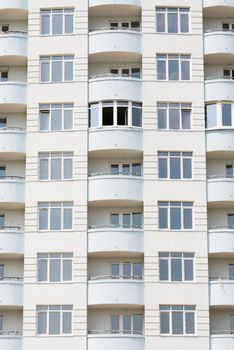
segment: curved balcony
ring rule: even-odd
[[[228,350],[233,350],[234,346],[234,338],[233,331],[227,330],[229,331],[218,331],[212,332],[211,338],[210,339],[211,345],[210,349],[213,350],[221,350],[219,349]]]
[[[203,0],[204,16],[207,17],[213,17],[217,18],[228,17],[232,17],[234,13],[234,0]]]
[[[0,177],[0,207],[9,208],[16,208],[24,206],[25,198],[25,182],[23,177],[13,176],[3,176],[5,177]]]
[[[0,61],[3,65],[6,61],[6,63],[14,65],[15,64],[22,64],[26,62],[27,58],[27,33],[24,32],[10,31],[9,32],[1,34],[0,35]]]
[[[14,227],[6,226],[1,228],[0,229],[0,256],[7,254],[8,256],[9,254],[16,255],[23,255],[24,253],[24,236],[23,232],[20,227]]]
[[[5,350],[21,350],[22,348],[22,333],[17,331],[0,331],[0,349]]]
[[[88,191],[88,202],[111,201],[120,201],[119,204],[121,204],[121,201],[126,202],[126,201],[143,202],[143,179],[141,176],[127,175],[114,175],[101,173],[93,176],[89,176]]]
[[[228,63],[233,60],[234,50],[234,35],[233,31],[223,31],[219,29],[215,30],[216,29],[208,31],[204,34],[204,54],[206,55],[205,59],[207,63]]]
[[[121,100],[138,101],[138,102],[142,101],[142,83],[140,79],[132,77],[124,76],[116,76],[111,74],[109,75],[105,75],[93,77],[89,80],[89,102],[92,102],[106,100]]]
[[[234,178],[232,177],[227,177],[220,175],[222,176],[213,176],[209,178],[208,179],[208,204],[211,206],[217,206],[215,207],[222,205],[231,206],[233,205],[234,197]]]
[[[15,106],[15,107],[24,105],[25,107],[27,103],[27,84],[25,83],[20,82],[16,81],[3,81],[5,82],[0,82],[0,105],[3,104]]]
[[[0,155],[2,159],[6,154],[6,156],[8,160],[13,158],[15,159],[24,157],[26,153],[26,131],[21,128],[11,127],[8,127],[4,128],[0,128]]]
[[[206,102],[211,101],[230,101],[234,100],[234,80],[230,78],[230,79],[222,77],[212,77],[205,80],[205,100]]]
[[[209,254],[221,255],[226,256],[230,255],[234,253],[234,228],[230,228],[226,226],[217,226],[210,229],[209,228],[208,235],[208,239],[209,245],[208,243],[209,250]]]
[[[113,54],[114,52],[115,62],[122,62],[128,60],[135,59],[140,57],[142,52],[141,45],[141,32],[138,30],[127,28],[128,29],[120,28],[106,28],[94,29],[89,32],[89,55],[95,55],[95,61],[108,61],[113,60]]]
[[[127,277],[123,276],[100,276],[98,277],[94,277],[89,281],[88,286],[88,306],[95,305],[144,305],[144,284],[142,280],[131,278],[131,276]]]
[[[21,307],[23,304],[23,282],[22,278],[12,277],[5,277],[1,279],[0,280],[0,306],[8,306]]]
[[[5,10],[9,9],[14,10],[12,9],[19,10],[28,10],[28,0],[1,0],[0,5],[0,10]]]
[[[111,331],[105,330],[107,331],[90,331],[88,337],[88,350],[99,350],[108,349],[117,350],[121,349],[136,350],[144,350],[144,338],[142,335],[132,334],[111,334]]]
[[[227,306],[234,306],[234,280],[229,278],[222,277],[220,278],[216,278],[211,280],[210,283],[210,306],[220,306],[224,307]]]
[[[212,129],[206,130],[206,152],[210,153],[214,153],[220,156],[223,156],[228,157],[228,154],[225,152],[234,152],[234,129],[230,129],[221,128],[217,129]]]
[[[132,227],[130,228],[119,227],[104,225],[102,226],[91,226],[88,232],[88,253],[100,255],[105,254],[106,257],[108,254],[112,257],[115,253],[119,256],[120,255],[125,255],[129,256],[132,254],[143,254],[144,248],[144,240],[143,229],[139,228]]]
[[[123,151],[128,152],[126,151],[135,152],[142,152],[143,148],[143,132],[142,128],[136,127],[131,127],[123,126],[125,127],[118,126],[114,127],[107,127],[103,127],[91,128],[89,130],[89,152],[121,151],[123,154]]]

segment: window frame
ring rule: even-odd
[[[159,305],[159,309],[160,327],[160,336],[185,336],[187,337],[192,336],[196,336],[197,332],[197,325],[196,314],[197,310],[196,309],[196,305]],[[179,334],[175,333],[172,332],[173,312],[175,313],[176,312],[181,313],[182,311],[183,319],[183,333]],[[166,313],[169,314],[169,332],[167,333],[162,333],[161,330],[161,317],[162,313]],[[186,314],[188,313],[193,313],[194,317],[193,316],[194,324],[194,333],[186,333]],[[176,310],[176,308],[182,308],[182,310]],[[168,308],[167,310],[164,308]]]
[[[118,225],[122,226],[123,224],[123,215],[128,214],[126,215],[130,215],[130,227],[128,227],[128,225],[124,225],[127,227],[123,227],[126,229],[133,229],[133,228],[142,230],[143,228],[143,213],[139,211],[135,210],[131,211],[127,210],[125,211],[121,211],[121,212],[116,210],[110,212],[110,225],[112,225],[111,220],[111,216],[114,215],[118,215],[119,220],[119,224]],[[141,226],[135,225],[133,225],[133,214],[141,214]]]
[[[39,119],[38,128],[39,132],[66,132],[73,131],[74,129],[74,104],[72,103],[54,103],[50,104],[39,104]],[[56,111],[57,110],[61,110],[61,119],[62,117],[61,129],[51,129],[52,121],[51,123],[52,117],[52,111]],[[67,111],[71,111],[72,115],[72,127],[68,129],[65,128],[65,112]],[[41,129],[41,113],[45,113],[45,111],[48,115],[48,129]]]
[[[180,131],[184,132],[193,130],[192,123],[192,116],[193,112],[192,107],[192,103],[188,102],[189,103],[183,102],[184,103],[176,102],[157,102],[157,129],[161,131],[165,130],[167,131],[171,131],[175,132]],[[170,128],[170,110],[178,110],[179,116],[179,128],[175,129],[176,128]],[[160,109],[165,111],[166,119],[166,128],[160,128],[159,125],[159,113]],[[190,128],[183,128],[183,112],[189,112],[190,114]]]
[[[71,7],[67,7],[65,8],[59,8],[47,9],[41,8],[40,11],[40,35],[43,36],[55,36],[66,35],[70,35],[74,34],[74,25],[75,13],[75,9]],[[59,11],[59,13],[62,13],[62,33],[58,34],[54,34],[53,31],[53,13],[56,14],[56,11]],[[42,33],[42,20],[43,16],[49,16],[49,26],[50,28],[49,33]],[[68,32],[68,34],[65,30],[66,26],[66,16],[71,16],[72,13],[73,19],[72,32]]]
[[[74,153],[69,151],[64,151],[66,152],[39,152],[38,157],[38,180],[44,182],[48,181],[53,182],[66,181],[70,181],[74,179]],[[52,159],[60,159],[61,161],[61,178],[59,179],[53,179],[51,178],[52,168]],[[40,176],[41,164],[41,160],[46,160],[48,163],[48,177],[45,179],[41,178]],[[65,160],[72,160],[72,174],[71,178],[66,178],[64,177],[65,169]]]
[[[158,201],[158,229],[161,231],[180,231],[178,232],[184,231],[193,231],[194,229],[194,202],[190,201]],[[172,228],[171,225],[171,208],[180,208],[180,221],[181,227],[179,228]],[[190,228],[184,228],[184,220],[185,218],[184,213],[184,209],[190,209],[191,211],[192,221],[191,219],[192,227]],[[160,209],[162,208],[167,210],[167,228],[161,228],[160,225]],[[173,203],[178,203],[178,205],[173,205]]]
[[[37,256],[37,283],[40,284],[49,284],[68,283],[72,283],[73,281],[73,253],[68,252],[56,253],[52,252],[54,253],[38,253]],[[51,275],[50,264],[52,260],[59,260],[60,262],[60,280],[58,281],[51,281]],[[65,280],[63,279],[63,275],[64,261],[71,261],[71,279],[69,280]],[[40,280],[39,277],[40,264],[40,260],[46,260],[46,276],[47,276],[46,280]],[[52,256],[56,254],[61,256],[56,258]]]
[[[182,180],[189,181],[193,179],[193,152],[189,151],[158,151],[158,179],[161,180],[165,180],[180,181]],[[180,166],[180,177],[178,178],[174,178],[170,176],[171,172],[171,164],[170,160],[172,159],[176,159],[179,158]],[[191,173],[191,177],[184,177],[184,169],[185,171],[184,164],[183,160],[190,160],[191,164],[191,170],[190,168]],[[160,177],[160,159],[166,159],[166,167],[167,177]]]
[[[233,129],[234,127],[234,105],[233,101],[221,101],[217,102],[217,100],[214,104],[214,102],[210,103],[206,103],[205,108],[205,114],[206,124],[205,128],[208,130],[219,129]],[[223,125],[223,113],[222,106],[224,105],[231,105],[231,125]],[[215,125],[210,127],[208,127],[208,118],[212,116],[214,114],[213,113],[209,116],[207,111],[207,107],[209,106],[214,106],[216,115],[215,116]],[[213,120],[210,121],[213,122]]]
[[[73,305],[69,304],[59,305],[55,304],[57,305],[37,305],[36,308],[36,336],[39,337],[47,336],[51,337],[64,336],[73,336]],[[49,321],[50,313],[55,313],[59,312],[60,320],[60,333],[58,334],[50,334],[49,331]],[[69,333],[65,333],[61,332],[63,328],[63,314],[67,312],[67,314],[70,310],[71,318],[71,332]],[[42,313],[46,313],[46,333],[40,333],[38,332],[39,324],[39,314]],[[52,309],[56,307],[60,309],[58,310],[54,310]],[[66,309],[66,307],[70,307],[70,309]]]
[[[162,81],[173,82],[187,82],[192,81],[192,58],[191,54],[172,54],[158,53],[156,56],[156,70],[157,80],[158,82]],[[178,62],[178,79],[168,79],[170,78],[169,74],[170,70],[170,66],[169,63],[171,62],[174,61]],[[188,62],[189,64],[189,79],[182,79],[182,63],[184,62]],[[164,62],[165,68],[165,78],[159,78],[159,62]]]
[[[115,312],[110,315],[111,332],[115,334],[119,334],[119,333],[123,332],[123,334],[131,334],[142,335],[144,332],[144,315],[138,312],[139,313],[131,313],[131,309],[130,312],[122,313]],[[133,319],[134,315],[141,316],[142,324],[142,331],[140,332],[134,331],[133,328]],[[131,320],[131,329],[129,332],[128,330],[124,331],[124,324],[123,320],[124,316],[130,316]],[[112,317],[118,317],[119,319],[119,330],[118,332],[114,332],[114,330],[112,330]]]
[[[191,34],[191,8],[189,7],[174,7],[156,6],[155,10],[156,16],[156,33],[161,34],[177,35],[179,34],[186,35]],[[177,30],[176,32],[172,32],[168,31],[168,25],[169,23],[168,18],[168,14],[171,14],[169,13],[177,14]],[[181,31],[181,14],[187,14],[188,18],[188,31],[186,32]],[[158,24],[157,14],[164,14],[164,18],[165,30],[163,31],[158,31],[158,29],[157,22]],[[176,11],[171,11],[173,10],[178,10]],[[188,10],[186,11],[181,11],[183,10]]]
[[[73,201],[62,201],[44,202],[40,201],[42,202],[38,202],[37,209],[38,207],[38,223],[37,228],[38,232],[56,232],[69,231],[73,231],[74,229],[74,205]],[[51,229],[51,220],[50,222],[51,216],[51,209],[54,209],[52,208],[59,209],[60,209],[60,213],[61,217],[60,220],[61,228],[59,229]],[[65,209],[71,209],[72,221],[72,227],[68,229],[64,227],[64,215]],[[40,229],[40,210],[47,210],[47,229]],[[60,203],[60,207],[59,205],[55,206],[55,203]],[[69,205],[65,205],[68,204],[69,202]]]
[[[194,283],[195,281],[195,253],[185,252],[159,252],[158,258],[159,268],[159,282],[162,283]],[[182,272],[182,279],[180,280],[176,280],[172,279],[172,260],[181,260]],[[192,261],[193,271],[193,278],[194,279],[190,280],[185,279],[185,261]],[[160,276],[160,269],[161,261],[166,259],[167,263],[168,261],[167,268],[168,279],[161,279]],[[181,257],[177,256],[179,257],[171,256],[174,254],[181,254]]]
[[[50,55],[46,56],[44,55],[39,57],[40,67],[39,83],[42,84],[54,84],[69,83],[74,82],[74,68],[75,58],[74,54],[70,54],[64,55],[65,54],[59,55],[55,54],[57,55]],[[61,80],[53,80],[53,62],[60,62],[61,64]],[[43,64],[48,64],[48,73],[49,79],[47,80],[43,80],[42,77],[42,68]],[[66,79],[66,63],[72,63],[72,78],[70,79]]]

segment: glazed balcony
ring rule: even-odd
[[[14,81],[2,81],[4,82],[0,82],[0,105],[6,105],[6,106],[19,108],[20,107],[26,107],[27,101],[27,84],[22,82]]]
[[[26,64],[27,60],[27,44],[28,40],[26,32],[14,31],[8,31],[8,32],[0,34],[0,60],[1,64],[21,65]]]
[[[205,100],[206,102],[213,101],[229,101],[234,100],[234,80],[231,78],[220,76],[216,76],[218,77],[211,77],[206,79],[205,82]]]
[[[24,237],[23,230],[19,227],[7,226],[5,226],[0,228],[0,256],[11,255],[16,256],[23,255],[24,253]]]
[[[106,74],[101,75],[91,76],[89,80],[89,102],[92,102],[106,100],[115,100],[115,99],[119,100],[142,101],[142,84],[141,79],[131,76],[124,75]]]
[[[22,350],[22,333],[23,332],[6,330],[7,331],[0,331],[0,349],[5,350]]]
[[[133,254],[136,255],[143,254],[144,250],[144,240],[143,229],[140,227],[131,227],[127,228],[123,226],[109,225],[101,225],[97,226],[90,226],[88,233],[88,254],[110,256],[117,255],[125,255],[129,256]]]
[[[114,333],[114,335],[112,330],[105,330],[97,331],[93,330],[88,332],[88,350],[97,350],[108,349],[117,350],[121,349],[136,350],[144,350],[144,336],[137,334],[126,334],[120,330],[118,334]]]
[[[234,306],[234,297],[233,299],[234,291],[234,279],[229,277],[222,277],[218,278],[212,278],[210,281],[210,306],[217,307],[225,307],[230,306],[228,307]]]
[[[222,226],[214,226],[216,227],[211,227],[208,232],[208,240],[209,254],[221,256],[227,256],[225,257],[232,256],[234,253],[234,227]]]
[[[233,350],[234,346],[234,332],[230,330],[222,330],[220,331],[215,331],[211,333],[210,341],[211,345],[210,349],[213,350]]]
[[[0,155],[3,159],[5,156],[8,160],[13,159],[20,159],[25,157],[26,151],[26,132],[24,129],[15,127],[3,127],[5,128],[0,128]]]
[[[18,277],[5,277],[0,279],[0,296],[1,304],[2,306],[17,307],[22,307],[23,305],[23,279]]]
[[[7,209],[23,207],[25,202],[25,180],[23,177],[17,176],[3,176],[1,177],[0,178],[0,207]]]
[[[234,152],[234,129],[232,128],[218,127],[217,128],[211,129],[206,130],[206,152],[208,152],[208,156],[214,154],[215,154],[220,157],[228,157],[227,151],[228,152]]]
[[[141,277],[131,276],[99,276],[90,278],[88,285],[88,306],[101,305],[120,305],[124,306],[128,305],[137,305],[141,306],[144,305],[144,284]]]

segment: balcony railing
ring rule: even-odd
[[[107,330],[88,330],[88,334],[125,334],[123,335],[128,334],[139,335],[143,335],[143,331],[131,330],[122,330],[109,329]]]
[[[110,224],[101,224],[99,225],[89,225],[89,229],[142,229],[142,225],[132,225]]]
[[[108,175],[115,176],[136,176],[140,177],[143,175],[139,172],[123,172],[119,171],[114,173],[110,172],[98,172],[89,174],[89,177],[100,176],[110,176]]]
[[[205,79],[206,81],[215,80],[234,80],[234,77],[230,76],[224,76],[220,75],[218,76],[206,77]]]
[[[90,75],[89,78],[90,79],[108,78],[126,78],[137,79],[141,79],[141,75],[129,74],[121,74],[107,73],[103,74],[105,73],[101,74],[95,75]]]
[[[27,32],[23,31],[9,30],[11,31],[4,31],[0,32],[0,36],[11,35],[18,34],[26,36],[29,34]]]
[[[234,283],[234,276],[232,277],[233,276],[229,276],[227,277],[210,277],[209,280],[212,281],[233,281]]]
[[[3,180],[11,180],[24,181],[25,179],[25,177],[17,176],[0,176],[0,181]]]
[[[215,331],[211,331],[211,335],[233,335],[234,337],[234,330],[213,330]]]
[[[11,127],[7,126],[5,127],[0,127],[0,132],[5,131],[11,131],[22,132],[26,132],[26,129],[25,128],[17,127]]]
[[[0,277],[0,282],[3,281],[23,281],[23,278],[21,277]]]
[[[100,276],[93,276],[88,278],[89,280],[89,281],[106,280],[142,280],[143,278],[142,276],[134,275],[104,275]]]
[[[234,175],[228,175],[224,174],[222,175],[211,175],[206,178],[208,179],[234,179]]]
[[[0,330],[0,336],[22,336],[22,331],[5,330],[4,330]]]
[[[18,231],[22,231],[22,228],[18,226],[0,226],[0,231],[15,231],[13,232]]]
[[[234,29],[217,28],[210,28],[212,29],[208,29],[203,32],[205,33],[220,32],[227,32],[234,33]]]
[[[90,28],[89,32],[106,31],[112,30],[115,31],[125,31],[140,32],[141,30],[141,29],[137,27],[138,28],[122,27],[116,27],[111,26],[107,27],[102,27],[91,29]]]

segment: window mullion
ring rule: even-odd
[[[116,100],[114,101],[113,102],[113,126],[117,126],[117,100]]]

